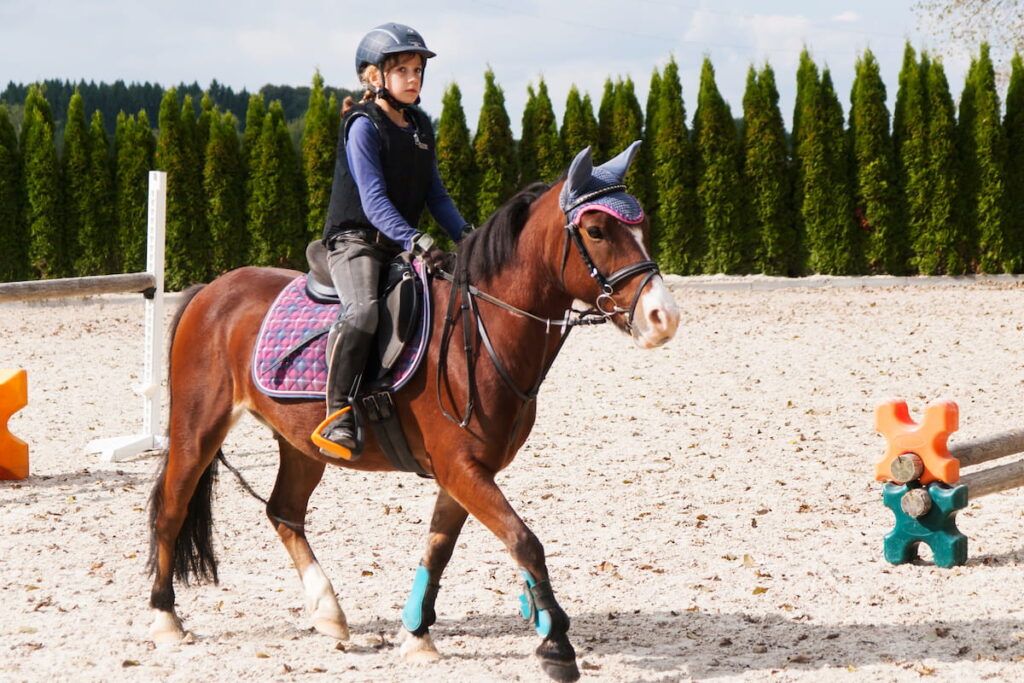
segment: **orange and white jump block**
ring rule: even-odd
[[[10,433],[7,426],[12,415],[27,405],[28,400],[26,371],[21,369],[0,369],[0,480],[17,480],[26,479],[29,475],[29,451],[28,444]]]

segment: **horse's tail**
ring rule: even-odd
[[[187,512],[175,544],[173,556],[173,573],[187,585],[190,577],[217,583],[217,564],[212,541],[213,520],[212,515],[213,486],[216,476],[218,458],[214,458],[201,476],[188,505]],[[159,470],[149,501],[150,551],[148,566],[151,575],[157,571],[157,541],[156,524],[164,506],[163,491],[169,460],[169,451],[165,449],[161,454]],[[168,337],[170,351],[181,318],[187,306],[205,285],[192,285],[183,292],[182,301],[172,321]],[[169,405],[173,407],[173,392],[171,392]],[[169,350],[168,375],[170,379],[170,354]]]

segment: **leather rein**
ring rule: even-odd
[[[596,280],[601,290],[592,307],[585,310],[567,309],[562,319],[545,318],[518,308],[484,292],[469,283],[467,269],[456,269],[456,276],[438,269],[438,277],[452,283],[442,335],[436,374],[436,390],[438,405],[445,417],[462,428],[468,427],[474,406],[475,366],[472,349],[471,316],[475,317],[477,330],[482,343],[503,381],[522,403],[509,438],[509,444],[516,438],[525,409],[535,399],[546,376],[573,327],[602,324],[618,314],[626,314],[626,330],[632,333],[635,310],[642,292],[647,285],[660,271],[653,260],[643,260],[625,267],[605,276],[595,264],[580,235],[579,228],[569,218],[575,209],[604,195],[625,190],[625,185],[614,185],[582,196],[563,210],[566,218],[560,279],[563,289],[570,241],[575,244],[589,275]],[[560,329],[560,337],[553,354],[544,362],[534,383],[526,391],[519,388],[496,353],[479,310],[478,299],[520,316],[545,324],[545,350],[552,331]],[[461,312],[464,351],[467,369],[467,400],[461,416],[452,415],[444,406],[441,394],[441,378],[447,367],[448,346],[455,321],[456,302]],[[646,273],[628,309],[618,306],[613,298],[617,285],[639,273]]]

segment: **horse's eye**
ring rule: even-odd
[[[586,229],[588,234],[592,239],[598,240],[603,239],[603,233],[599,227],[590,227]]]

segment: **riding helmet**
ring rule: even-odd
[[[386,57],[392,54],[411,52],[421,54],[426,60],[437,55],[428,49],[421,34],[414,29],[406,25],[397,23],[387,23],[376,27],[367,33],[361,41],[357,49],[355,61],[356,72],[359,76],[366,65],[374,65],[380,67]]]

